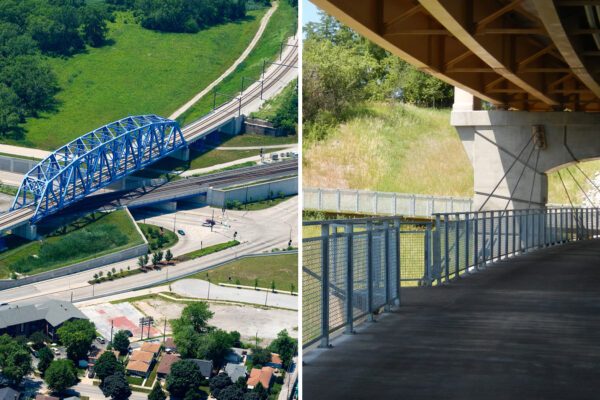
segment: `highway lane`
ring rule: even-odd
[[[115,267],[117,271],[128,266],[135,268],[137,260],[133,259],[67,276],[6,290],[0,292],[0,300],[8,302],[26,304],[37,304],[49,298],[68,300],[76,301],[91,297],[105,296],[135,289],[149,285],[165,282],[167,278],[172,279],[194,272],[200,271],[217,263],[224,262],[243,254],[253,254],[287,246],[291,231],[295,242],[297,235],[297,222],[298,198],[295,197],[269,209],[249,212],[241,211],[227,211],[225,220],[231,228],[221,227],[212,235],[222,242],[229,240],[236,229],[243,240],[240,245],[190,261],[185,262],[166,268],[92,286],[87,283],[99,270],[105,272]],[[200,247],[200,243],[195,241],[195,246],[189,243],[174,253],[192,250]],[[208,214],[206,207],[201,213]],[[221,210],[215,210],[216,215]]]

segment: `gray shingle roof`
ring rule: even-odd
[[[245,365],[236,364],[232,363],[228,363],[225,367],[225,372],[231,379],[234,383],[241,377],[246,377],[247,370]]]
[[[21,393],[9,387],[5,387],[1,389],[0,390],[0,400],[15,400],[19,398]]]
[[[45,319],[49,324],[55,327],[72,318],[84,319],[88,319],[83,313],[69,302],[54,300],[49,300],[40,305],[12,306],[0,309],[0,329],[16,325]]]
[[[202,375],[205,377],[210,377],[212,372],[212,367],[213,365],[211,360],[191,359],[199,365]]]

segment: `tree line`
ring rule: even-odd
[[[396,100],[424,106],[445,107],[452,105],[453,87],[419,70],[372,42],[366,39],[325,13],[320,12],[320,21],[307,23],[304,28],[305,36],[303,54],[303,107],[304,137],[309,141],[322,139],[330,129],[338,124],[351,114],[354,106],[364,101]]]
[[[52,110],[56,107],[55,95],[59,90],[57,79],[45,57],[60,57],[69,56],[81,51],[88,45],[95,47],[101,46],[106,42],[107,22],[112,16],[104,4],[86,5],[85,0],[0,0],[0,138],[30,116],[37,116],[39,112]]]

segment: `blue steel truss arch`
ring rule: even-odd
[[[10,210],[15,210],[26,207],[36,207],[35,213],[31,220],[33,222],[53,213],[126,176],[162,158],[175,151],[185,148],[187,144],[176,121],[153,115],[143,115],[124,118],[106,125],[82,136],[55,151],[26,174],[21,184]]]

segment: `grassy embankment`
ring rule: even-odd
[[[353,110],[353,116],[333,131],[325,140],[305,146],[303,156],[303,186],[338,188],[346,188],[393,192],[473,197],[473,171],[456,131],[449,123],[450,109],[430,109],[398,104],[371,103]],[[549,202],[568,204],[568,199],[556,172],[548,175]],[[584,196],[567,173],[562,173],[568,191],[574,202],[580,203]],[[581,163],[580,168],[591,177],[600,169],[600,161]],[[588,190],[594,189],[574,167],[569,167],[581,185]]]
[[[46,260],[41,264],[35,264],[26,273],[31,275],[47,271],[125,249],[143,243],[142,239],[135,227],[134,223],[124,210],[120,210],[110,213],[94,213],[78,219],[69,225],[64,226],[45,236],[42,240],[30,242],[13,236],[9,236],[7,242],[9,249],[0,254],[0,278],[6,279],[21,260],[26,260],[30,257],[41,258],[40,247],[47,245],[55,245],[60,242],[68,242],[76,234],[93,232],[111,227],[125,236],[126,240],[119,245],[107,242],[101,251],[95,251],[89,254],[84,252],[66,254],[62,257]],[[24,262],[20,265],[27,266],[28,262]]]
[[[114,23],[109,23],[108,45],[98,48],[91,48],[70,58],[51,58],[50,62],[57,76],[61,92],[56,96],[59,103],[57,113],[44,113],[37,119],[31,117],[23,127],[26,131],[22,140],[4,141],[12,144],[49,149],[54,149],[81,135],[107,123],[129,115],[148,114],[167,116],[191,98],[199,91],[220,76],[239,56],[249,44],[258,29],[261,19],[267,9],[250,11],[246,19],[212,27],[194,34],[157,32],[145,29],[136,23],[132,13],[118,12]]]

